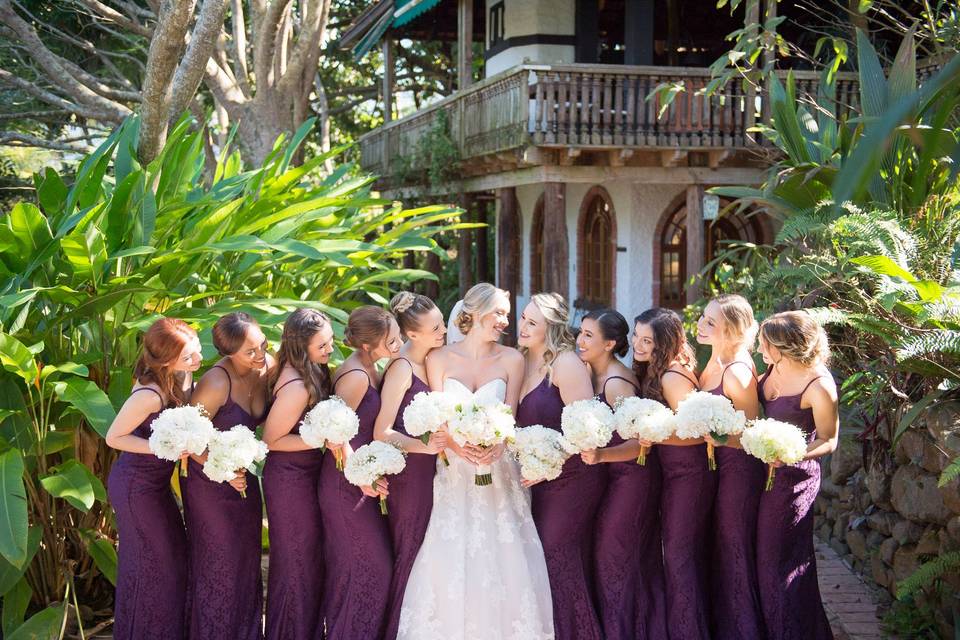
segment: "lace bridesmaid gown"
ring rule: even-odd
[[[559,477],[552,481],[540,482],[532,487],[532,511],[547,562],[553,605],[554,626],[557,640],[600,640],[602,633],[592,593],[592,568],[593,533],[598,508],[605,489],[606,471],[602,465],[587,466],[577,454],[567,460]],[[561,415],[564,405],[558,388],[546,378],[521,400],[517,413],[517,425],[522,426],[538,424],[557,430],[561,428]]]
[[[263,473],[263,486],[270,544],[266,612],[266,640],[311,640],[323,638],[322,596],[324,571],[323,550],[323,534],[318,496],[318,485],[323,455],[318,449],[299,451],[273,451],[268,454]],[[306,413],[306,408],[290,433],[298,434],[301,421]],[[301,379],[288,380],[274,391],[274,396],[284,385]]]
[[[765,482],[765,467],[761,461],[740,449],[731,447],[715,447],[718,485],[714,505],[713,524],[714,528],[711,577],[712,595],[711,605],[713,633],[716,638],[736,638],[740,640],[765,640],[757,579],[756,554],[756,525],[760,498]],[[721,383],[709,393],[723,396],[723,377],[728,369],[739,363],[733,362],[726,366],[721,375]]]
[[[437,455],[409,454],[406,459],[406,466],[403,472],[389,478],[389,512],[388,519],[394,556],[394,563],[385,636],[389,640],[394,640],[397,635],[404,591],[418,551],[424,539],[433,505],[433,483],[437,467]],[[429,386],[413,373],[411,384],[401,400],[393,426],[397,432],[405,434],[403,412],[418,393],[429,392]]]
[[[433,488],[433,506],[424,540],[414,562],[404,595],[398,634],[398,640],[550,640],[554,639],[549,579],[542,549],[531,514],[529,491],[522,487],[517,461],[506,454],[491,466],[492,485],[475,486],[476,467],[448,450],[449,467],[440,467],[435,476]],[[443,391],[503,401],[507,384],[501,379],[492,380],[473,393],[456,379],[446,378]]]
[[[260,562],[262,502],[258,478],[248,471],[246,498],[227,483],[212,482],[204,475],[201,464],[190,458],[188,477],[181,478],[181,482],[188,546],[189,571],[187,614],[188,633],[191,640],[218,640],[225,638],[240,640],[257,640],[263,637],[263,593]],[[213,425],[220,431],[226,431],[237,425],[244,425],[253,430],[266,416],[253,417],[232,399],[232,381],[227,370],[215,364],[228,378],[229,389],[226,402],[212,418]]]
[[[657,446],[648,451],[645,465],[641,466],[635,460],[607,464],[608,482],[596,517],[595,569],[598,610],[604,637],[608,639],[659,640],[667,637],[660,517],[661,474]],[[625,441],[615,432],[608,447],[618,446]],[[598,397],[608,405],[604,387]]]
[[[326,619],[326,640],[380,639],[383,635],[393,564],[387,519],[381,515],[377,499],[365,498],[359,488],[349,483],[342,472],[336,468],[335,456],[329,454],[324,456],[319,483],[319,501],[325,535],[324,552],[326,563],[323,609]],[[360,424],[358,433],[349,443],[354,450],[372,441],[374,424],[381,405],[379,393],[368,377],[368,388],[356,410]],[[355,375],[350,371],[341,375]]]
[[[806,460],[794,465],[785,465],[777,469],[772,490],[761,493],[757,533],[757,564],[761,605],[769,640],[832,640],[833,636],[823,607],[819,590],[813,541],[814,519],[812,507],[820,487],[820,464],[818,460]],[[784,396],[769,400],[764,397],[763,378],[760,383],[760,397],[767,417],[797,425],[807,433],[809,442],[816,438],[816,429],[812,410],[800,408],[802,395],[814,380],[798,395]]]
[[[176,463],[159,459],[151,454],[122,452],[110,471],[107,487],[109,500],[114,510],[119,540],[113,635],[117,640],[178,640],[185,637],[184,623],[187,568],[186,538],[182,518],[170,485]],[[150,425],[160,413],[151,414],[133,431],[133,435],[146,439],[150,437]],[[152,388],[141,387],[133,393],[145,391],[160,394]]]

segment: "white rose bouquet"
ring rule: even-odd
[[[327,442],[339,445],[347,444],[359,432],[359,419],[356,413],[337,396],[332,396],[327,399],[319,402],[305,415],[300,426],[300,436],[308,446],[324,450]],[[342,453],[334,451],[337,470],[343,470],[343,462]]]
[[[656,443],[661,442],[673,435],[676,425],[674,412],[668,407],[654,400],[636,397],[620,398],[616,404],[614,415],[614,420],[617,431],[622,438],[627,439],[638,438]],[[645,465],[649,447],[641,446],[640,454],[637,459],[637,464]]]
[[[759,459],[768,465],[768,472],[765,490],[771,490],[774,482],[775,467],[773,463],[780,462],[787,464],[794,464],[804,459],[808,448],[806,435],[800,428],[792,424],[772,419],[759,419],[752,422],[741,434],[740,442],[745,452]]]
[[[387,475],[400,473],[405,467],[405,459],[402,451],[397,447],[383,441],[372,441],[371,443],[361,446],[347,459],[344,471],[346,480],[356,486],[372,486],[381,478]],[[387,515],[388,511],[385,496],[380,496],[380,510],[382,515]]]
[[[560,475],[564,462],[576,451],[566,440],[560,432],[540,425],[532,425],[527,427],[517,428],[514,439],[510,446],[520,465],[521,474],[524,479],[529,481],[550,480],[556,479]]]
[[[408,435],[419,438],[424,444],[428,444],[431,433],[438,431],[447,423],[455,417],[457,401],[448,392],[418,392],[405,409],[403,414],[404,428]],[[442,450],[438,455],[447,467],[450,463]]]
[[[715,440],[722,442],[730,435],[740,434],[746,426],[746,419],[743,411],[736,410],[730,400],[723,396],[700,391],[694,391],[678,403],[676,415],[677,426],[676,434],[680,439],[699,438],[709,435]],[[716,465],[713,444],[707,443],[709,470],[716,470]]]
[[[614,416],[612,410],[604,403],[596,399],[578,400],[564,407],[561,416],[561,427],[563,435],[577,452],[587,451],[605,447],[611,439],[614,429]]]
[[[255,469],[255,465],[264,460],[268,452],[268,448],[262,441],[258,440],[254,432],[244,425],[236,425],[229,430],[217,432],[210,441],[208,457],[203,467],[204,474],[211,480],[217,482],[228,482],[233,479],[238,471]],[[246,491],[241,491],[242,496],[246,499]]]
[[[457,403],[455,414],[448,424],[451,436],[458,445],[462,447],[467,444],[485,448],[491,447],[513,438],[515,433],[515,421],[509,406],[496,400],[482,401],[473,397]],[[474,483],[479,486],[487,486],[492,484],[491,468],[487,465],[479,465]]]
[[[148,441],[151,452],[157,457],[164,460],[175,461],[180,459],[184,452],[195,455],[202,455],[207,448],[211,439],[217,432],[211,421],[201,407],[189,405],[164,409],[151,424],[151,434]],[[187,477],[187,464],[184,459],[180,464],[180,474]]]

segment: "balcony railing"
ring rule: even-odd
[[[742,91],[738,83],[731,83],[720,92],[709,96],[697,93],[711,81],[708,69],[574,64],[570,65],[523,65],[503,72],[444,99],[408,117],[387,124],[361,138],[361,165],[369,171],[389,178],[402,165],[407,173],[423,170],[424,155],[418,152],[418,142],[434,128],[443,127],[464,162],[530,146],[553,148],[609,149],[622,148],[661,150],[735,150],[755,145],[755,135],[747,135],[758,113],[766,113],[765,96]],[[858,104],[858,87],[854,75],[841,75],[836,84],[836,101],[846,109]],[[819,78],[815,72],[795,72],[798,95],[816,94]],[[658,118],[663,103],[659,96],[648,99],[663,82],[684,88]]]

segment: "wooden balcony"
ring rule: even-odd
[[[569,162],[583,152],[621,151],[607,156],[623,159],[646,151],[645,157],[665,157],[696,151],[715,151],[726,158],[758,146],[756,134],[749,132],[758,113],[767,113],[766,96],[742,92],[738,83],[731,83],[723,92],[708,97],[697,93],[711,81],[708,69],[601,65],[529,65],[515,67],[448,97],[408,117],[387,124],[360,138],[362,168],[383,178],[381,187],[422,184],[428,165],[420,140],[444,132],[460,158],[460,170],[465,177],[532,165]],[[859,98],[855,75],[841,75],[837,82],[837,102],[847,108],[856,106]],[[685,88],[658,118],[662,103],[658,97],[648,99],[663,82]],[[795,71],[798,96],[817,93],[818,73]]]

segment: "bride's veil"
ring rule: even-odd
[[[463,340],[465,336],[459,329],[457,325],[456,320],[463,307],[463,299],[457,301],[450,313],[447,325],[446,343],[450,345]]]

